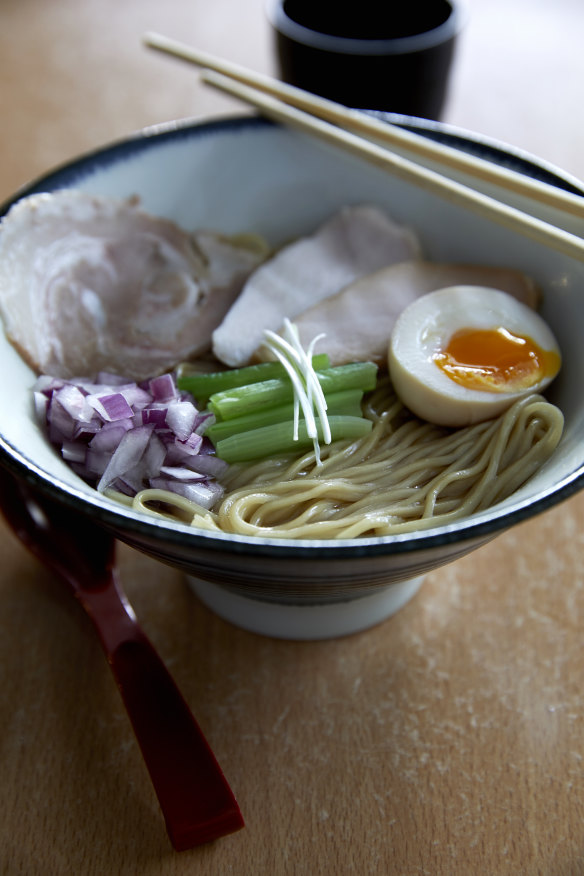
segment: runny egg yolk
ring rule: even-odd
[[[492,392],[513,392],[523,390],[537,383],[544,378],[555,376],[560,367],[560,358],[557,352],[543,350],[530,338],[515,334],[502,326],[491,329],[461,329],[452,335],[445,348],[433,354],[433,359],[438,367],[452,380],[468,389]]]

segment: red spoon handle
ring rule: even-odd
[[[160,803],[171,842],[178,851],[213,840],[242,828],[244,824],[239,807],[215,757],[197,723],[161,660],[145,636],[121,643],[108,657]]]
[[[171,842],[179,851],[216,839],[242,828],[244,824],[237,802],[199,726],[161,659],[137,623],[132,609],[117,583],[114,542],[111,536],[88,519],[33,493],[24,483],[20,483],[0,467],[0,509],[18,537],[39,559],[65,580],[93,622],[116,680],[160,803]]]
[[[172,844],[178,850],[184,850],[239,830],[244,824],[240,809],[216,759],[191,711],[158,654],[135,620],[132,609],[118,587],[115,568],[105,568],[100,586],[91,588],[76,580],[76,595],[93,621],[124,702],[160,804]]]

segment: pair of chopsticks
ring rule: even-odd
[[[204,82],[257,108],[265,116],[313,134],[450,201],[579,260],[584,261],[584,238],[485,194],[448,176],[449,171],[461,172],[479,180],[497,185],[505,191],[529,198],[537,203],[561,211],[560,215],[573,219],[584,218],[584,198],[407,131],[369,115],[315,95],[156,33],[149,33],[143,38],[146,46],[203,68],[201,77]],[[429,168],[391,149],[405,150],[439,165],[444,173]]]

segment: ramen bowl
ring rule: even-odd
[[[342,205],[370,202],[385,208],[394,219],[416,229],[428,259],[517,267],[533,277],[543,292],[541,311],[560,343],[564,365],[548,396],[565,413],[565,433],[552,458],[518,491],[492,508],[447,525],[394,536],[325,540],[299,540],[214,533],[145,514],[109,499],[83,482],[65,463],[35,420],[31,395],[35,375],[3,335],[0,339],[0,462],[36,490],[94,520],[126,544],[184,572],[197,597],[226,619],[256,633],[289,638],[325,638],[362,630],[392,615],[416,592],[425,573],[462,557],[511,527],[563,501],[584,485],[584,395],[581,391],[584,357],[580,326],[584,317],[584,263],[423,190],[334,147],[259,118],[246,116],[207,122],[183,121],[150,129],[82,156],[34,181],[1,208],[4,214],[15,200],[35,192],[74,188],[100,195],[122,197],[138,195],[147,211],[173,219],[185,228],[209,228],[227,233],[260,232],[273,246],[310,231]],[[536,159],[437,123],[389,116],[393,122],[579,194],[579,182]],[[555,218],[548,207],[528,205],[541,219]],[[584,222],[571,218],[570,229],[584,236]],[[520,196],[507,196],[508,203],[521,207]],[[484,183],[483,192],[504,196]]]

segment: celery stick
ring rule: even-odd
[[[267,408],[291,402],[294,396],[293,385],[288,378],[272,379],[215,393],[210,397],[208,406],[218,420],[226,420],[253,413],[263,408]],[[350,389],[371,390],[376,386],[377,366],[371,362],[358,362],[318,371],[318,378],[326,397],[335,392]]]
[[[235,369],[228,369],[224,371],[206,373],[202,372],[189,371],[189,364],[185,363],[179,367],[176,380],[178,388],[190,392],[201,406],[215,393],[272,379],[281,378],[286,379],[286,371],[280,362],[270,361]],[[330,367],[330,360],[327,354],[319,354],[312,357],[312,363],[315,370],[322,370]]]
[[[205,434],[215,445],[218,441],[240,432],[246,432],[276,423],[284,422],[293,423],[293,402],[286,404],[259,410],[258,412],[215,423],[206,430]],[[356,389],[333,393],[327,397],[327,416],[339,415],[361,417],[361,401],[363,394],[362,390]]]
[[[298,441],[293,439],[293,424],[291,421],[266,426],[246,432],[235,434],[218,442],[216,448],[217,455],[228,463],[244,462],[286,453],[301,452],[312,445],[313,441],[307,434],[305,421],[300,421]],[[331,430],[332,440],[351,440],[365,436],[372,428],[372,421],[363,417],[343,416],[328,417]],[[322,442],[322,432],[319,420],[317,419],[319,438]]]

